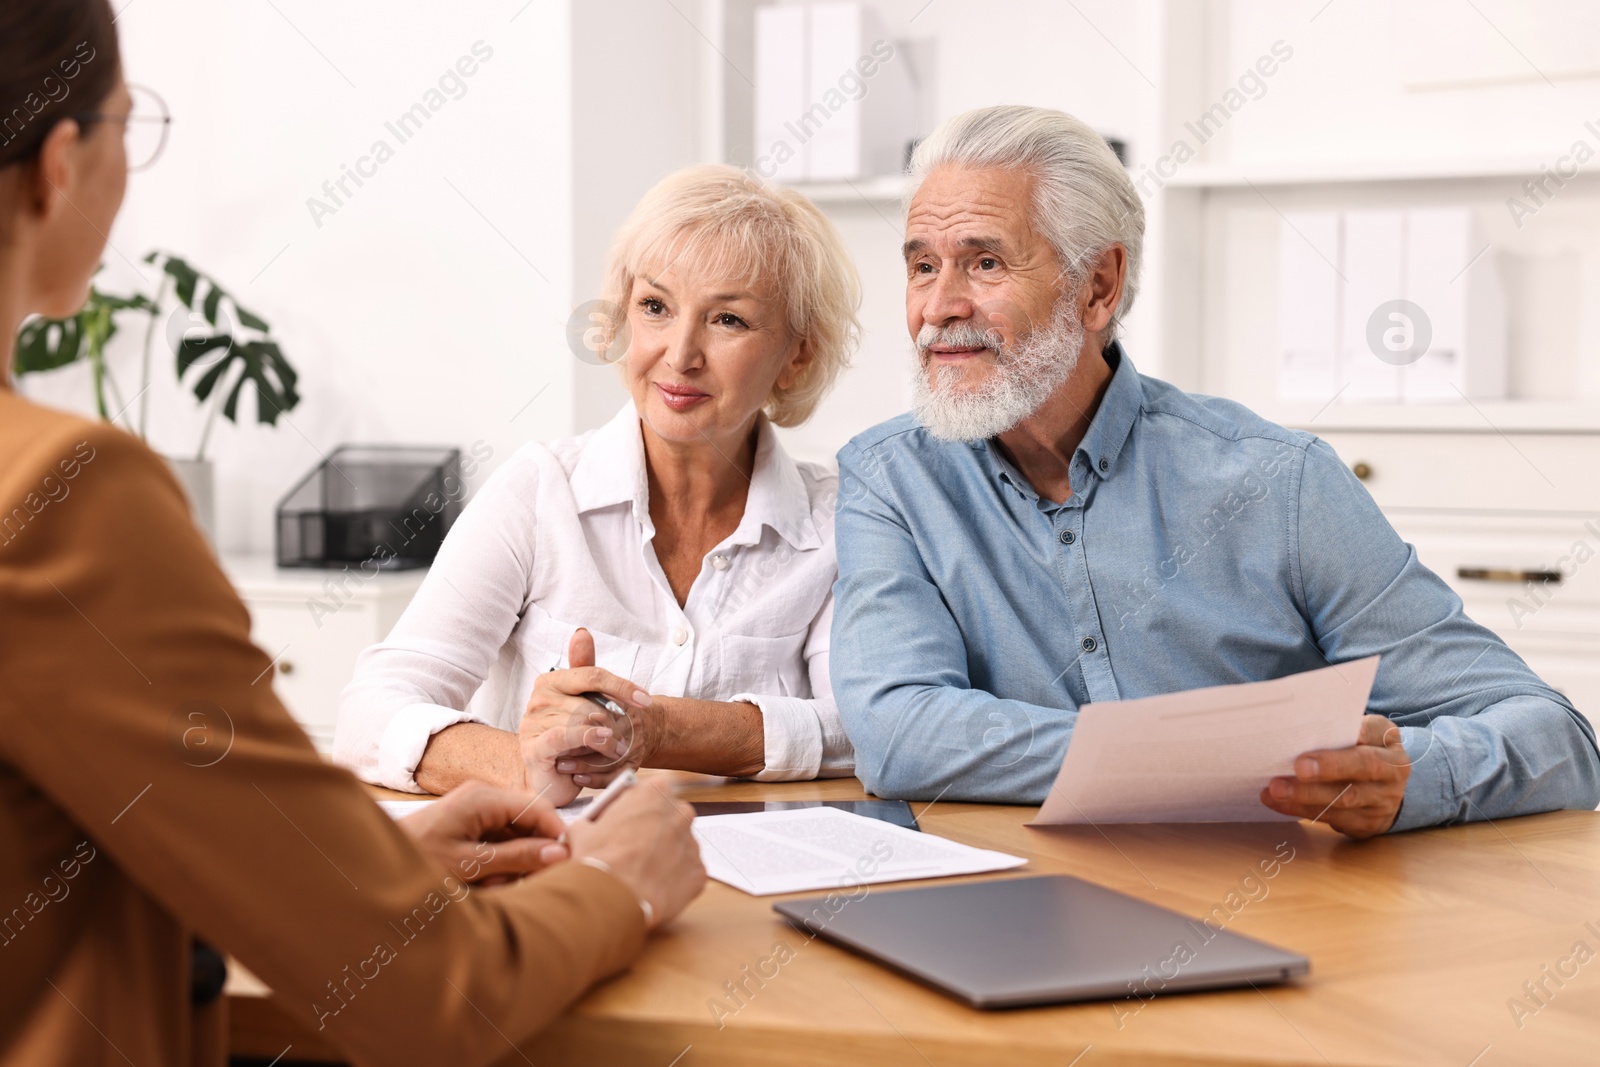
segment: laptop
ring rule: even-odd
[[[1053,875],[945,885],[897,891],[873,891],[856,900],[833,895],[778,902],[773,908],[797,928],[855,951],[982,1010],[1155,995],[1183,991],[1278,983],[1309,973],[1307,958],[1070,876]]]

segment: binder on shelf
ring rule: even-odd
[[[764,177],[783,182],[807,181],[809,152],[804,144],[792,144],[796,140],[785,127],[807,108],[808,66],[808,12],[803,6],[765,6],[755,9],[756,31],[755,144],[757,154],[769,162],[762,170]],[[787,151],[778,148],[786,144]]]
[[[1340,217],[1336,211],[1292,213],[1285,216],[1285,224],[1279,227],[1279,339],[1281,356],[1279,386],[1279,399],[1324,404],[1337,393],[1342,383],[1338,374],[1339,277],[1336,266],[1340,256]]]
[[[1407,401],[1459,401],[1463,395],[1471,399],[1501,399],[1507,392],[1505,297],[1493,252],[1469,210],[1462,208],[1411,210],[1406,215],[1405,297],[1424,309],[1431,319],[1431,342],[1427,352],[1402,370],[1402,396]]]
[[[756,168],[763,176],[787,182],[852,181],[900,173],[904,169],[907,147],[917,134],[917,86],[908,60],[870,4],[831,2],[805,5],[764,6],[756,9],[756,71],[755,138]]]
[[[1343,266],[1345,292],[1341,317],[1341,373],[1348,385],[1340,399],[1347,402],[1397,402],[1401,399],[1399,365],[1379,357],[1368,344],[1368,321],[1381,304],[1402,298],[1403,212],[1396,210],[1364,210],[1344,212]]]
[[[1291,212],[1280,222],[1278,256],[1278,395],[1281,400],[1313,402],[1338,398],[1345,403],[1422,403],[1504,399],[1507,387],[1505,298],[1493,251],[1468,207]]]

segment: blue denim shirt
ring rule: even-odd
[[[1058,773],[1081,704],[1271,678],[1376,654],[1382,655],[1368,710],[1398,724],[1413,767],[1394,830],[1600,804],[1600,758],[1591,724],[1491,632],[1466,617],[1460,600],[1401,540],[1357,479],[1321,439],[1268,422],[1234,402],[1189,394],[1139,373],[1115,343],[1104,355],[1115,371],[1070,468],[1073,495],[1062,505],[1042,498],[993,445],[940,442],[906,414],[859,435],[840,452],[839,567],[831,648],[835,694],[864,785],[880,797],[1040,804]]]

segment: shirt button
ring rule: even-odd
[[[1097,645],[1095,638],[1091,637],[1086,637],[1081,641],[1081,646],[1084,652],[1092,652],[1096,649]]]
[[[1110,463],[1107,459],[1103,458],[1099,460],[1098,467],[1101,472],[1105,472],[1109,470]]]
[[[684,627],[680,626],[673,631],[672,636],[673,644],[681,646],[688,640],[688,630]]]
[[[1059,542],[1067,546],[1073,544],[1075,540],[1075,535],[1073,531],[1069,530],[1063,530],[1059,535]]]
[[[729,565],[729,561],[725,555],[717,554],[712,557],[711,562],[712,566],[715,570],[722,571],[728,569]]]

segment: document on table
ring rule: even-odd
[[[379,800],[377,805],[395,820],[403,819],[425,808],[435,802],[433,798],[425,800]],[[564,807],[557,809],[557,812],[565,822],[571,822],[579,816],[592,800],[592,796],[584,796],[576,799]]]
[[[1369,657],[1270,681],[1220,686],[1131,700],[1088,704],[1080,710],[1061,770],[1033,825],[1087,823],[1284,821],[1292,819],[1263,806],[1258,795],[1272,777],[1292,775],[1294,758],[1310,750],[1350,747],[1357,742],[1379,656]]]
[[[393,819],[398,820],[403,819],[422,810],[434,802],[433,799],[412,801],[382,800],[376,801],[381,809]]]
[[[824,889],[853,889],[868,884],[988,872],[1022,866],[1025,858],[976,848],[834,808],[820,807],[698,817],[691,825],[709,876],[755,896]]]

